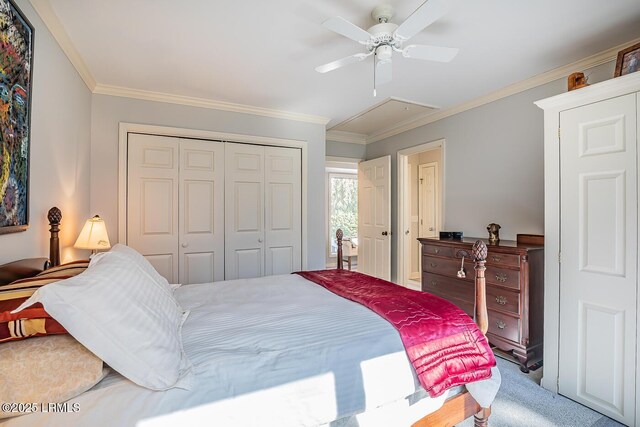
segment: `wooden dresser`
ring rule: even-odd
[[[475,240],[482,240],[487,244],[488,252],[486,265],[487,301],[489,324],[487,336],[491,344],[504,351],[511,351],[521,364],[521,370],[528,372],[527,367],[542,359],[543,323],[544,247],[536,245],[527,245],[501,240],[497,245],[490,245],[486,239],[471,238],[457,239],[419,238],[422,245],[422,290],[444,298],[456,304],[472,317],[474,310],[474,279],[473,260],[465,257],[464,268],[467,278],[457,278],[457,272],[461,269],[462,254],[470,252]]]

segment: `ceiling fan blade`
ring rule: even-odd
[[[374,81],[374,88],[377,88],[381,85],[391,82],[392,78],[392,63],[391,59],[380,60],[378,59],[375,64]]]
[[[406,19],[395,31],[395,36],[402,41],[409,39],[440,18],[446,13],[447,9],[445,5],[438,0],[427,0]]]
[[[425,60],[441,62],[451,62],[460,50],[457,48],[452,48],[435,46],[425,45],[408,45],[403,49],[402,53],[404,57]]]
[[[373,52],[367,54],[363,53],[360,53],[343,58],[339,59],[323,65],[316,67],[315,70],[320,73],[325,73],[350,64],[362,61],[373,53]]]
[[[371,39],[371,34],[359,27],[343,18],[338,16],[326,20],[322,25],[326,28],[362,44],[366,44]]]

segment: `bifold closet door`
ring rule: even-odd
[[[225,143],[225,279],[232,279],[258,277],[266,275],[290,273],[301,268],[301,170],[300,149],[294,149],[243,144]]]
[[[127,244],[138,251],[171,283],[178,283],[179,279],[178,269],[179,209],[178,197],[179,181],[179,138],[136,134],[129,134],[128,139]]]
[[[301,269],[301,153],[299,149],[272,147],[265,147],[265,275],[287,274]]]
[[[225,143],[225,280],[233,279],[259,277],[264,276],[264,147],[246,144]]]
[[[179,194],[179,271],[180,283],[186,284],[211,282],[224,280],[224,142],[180,139]]]
[[[151,135],[129,134],[128,143],[127,244],[145,256],[161,275],[171,282],[185,284],[224,280],[224,144],[219,142],[193,140]]]
[[[560,226],[561,230],[559,376],[559,392],[627,425],[634,425],[636,400],[636,331],[638,247],[638,200],[636,100],[635,93],[564,111],[560,114],[561,203]]]

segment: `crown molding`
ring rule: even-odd
[[[598,66],[616,59],[619,51],[640,42],[640,38],[622,44],[583,59],[546,72],[503,88],[486,95],[453,107],[410,120],[379,132],[369,135],[366,140],[367,144],[382,140],[454,115],[507,97],[551,82],[566,77],[577,70],[584,70]]]
[[[360,144],[364,145],[367,144],[367,135],[358,133],[342,131],[332,130],[328,130],[326,133],[326,140],[329,141],[340,142],[345,143]]]
[[[63,26],[48,0],[29,0],[33,7],[57,42],[88,88],[92,93],[96,86],[96,82],[82,58],[72,42]]]
[[[48,0],[30,0],[33,7],[55,39],[88,88],[92,93],[183,105],[263,116],[325,125],[331,120],[324,117],[252,106],[232,103],[203,98],[183,96],[108,85],[97,83],[63,26]]]
[[[172,94],[135,89],[109,85],[97,84],[93,92],[95,94],[107,95],[159,102],[176,104],[195,107],[212,109],[233,112],[250,114],[275,118],[305,122],[325,125],[331,120],[324,117],[265,108],[214,100],[205,98],[192,97]]]

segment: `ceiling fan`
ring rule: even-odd
[[[318,66],[314,69],[322,74],[337,69],[346,65],[362,61],[374,54],[374,97],[377,87],[392,80],[392,57],[394,51],[400,53],[407,58],[444,62],[450,62],[457,54],[460,49],[444,47],[412,44],[403,47],[404,43],[444,15],[446,11],[444,4],[438,0],[427,0],[417,9],[400,25],[389,22],[394,13],[393,7],[386,4],[378,6],[372,10],[371,16],[377,24],[365,30],[339,16],[328,19],[322,24],[325,28],[358,42],[366,47],[367,53],[359,53]]]

